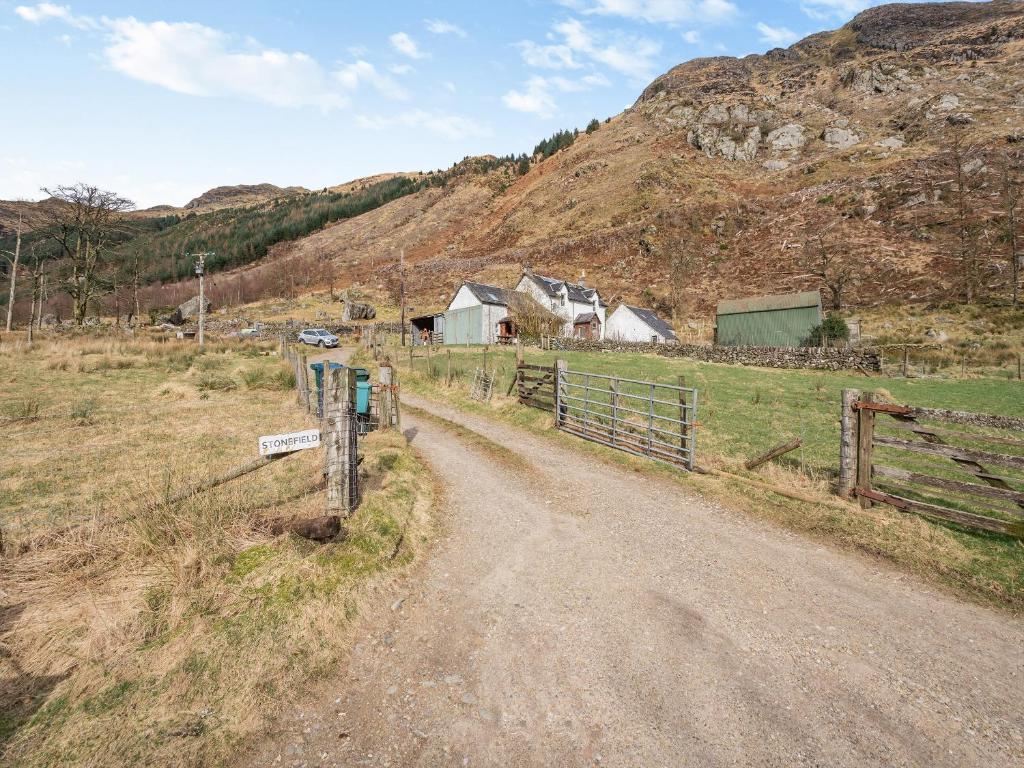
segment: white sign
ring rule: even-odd
[[[278,435],[263,436],[259,437],[259,454],[263,456],[292,452],[300,450],[321,447],[321,435],[318,429],[310,429],[302,431]]]

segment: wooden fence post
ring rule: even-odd
[[[853,492],[857,470],[857,463],[855,415],[854,405],[860,397],[860,391],[853,389],[843,389],[842,394],[840,419],[841,433],[839,467],[838,495],[844,498],[850,498]]]
[[[393,390],[392,385],[393,375],[393,369],[389,363],[380,364],[378,373],[379,377],[380,394],[379,407],[379,429],[388,429],[394,425],[393,416]]]
[[[1021,375],[1024,374],[1024,355],[1018,352],[1017,361],[1017,377],[1018,381],[1024,380],[1024,376]]]
[[[908,377],[909,373],[909,347],[904,346],[903,351],[903,376],[904,378]]]
[[[447,354],[446,386],[449,387],[451,386],[452,378],[452,358],[451,349],[446,350]]]
[[[325,419],[326,429],[325,472],[327,479],[327,515],[340,514],[349,518],[358,504],[358,475],[355,400],[355,376],[349,368],[324,372],[328,376],[330,393],[325,399],[330,401],[331,409]]]
[[[873,448],[875,411],[859,408],[858,410],[857,489],[871,490],[872,478],[872,456]],[[866,509],[872,507],[872,500],[858,494],[861,508]],[[865,402],[870,402],[874,399],[872,393],[865,393],[861,399]]]

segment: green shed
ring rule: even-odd
[[[791,294],[726,300],[719,303],[717,308],[715,338],[717,344],[724,346],[798,347],[806,344],[812,330],[822,323],[822,309],[820,293],[816,291]]]

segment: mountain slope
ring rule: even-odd
[[[626,299],[684,312],[707,308],[722,296],[818,287],[822,281],[810,274],[818,233],[854,274],[845,297],[861,303],[958,297],[959,276],[948,255],[956,237],[949,224],[949,189],[942,186],[952,134],[959,132],[989,160],[1002,150],[1018,151],[1024,127],[1024,5],[1020,2],[885,5],[862,13],[840,30],[813,35],[788,48],[748,57],[699,59],[677,66],[651,84],[631,108],[515,179],[502,170],[459,178],[442,190],[426,190],[287,246],[289,253],[315,247],[334,258],[340,281],[379,286],[395,268],[395,249],[406,247],[412,294],[426,306],[442,304],[456,280],[471,278],[508,282],[526,261],[540,271],[575,278],[583,269],[609,300]],[[997,245],[989,243],[982,281],[986,293],[1005,295],[1005,271]]]

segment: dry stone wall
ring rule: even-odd
[[[569,351],[594,351],[651,353],[669,357],[684,357],[706,362],[738,364],[765,367],[824,370],[854,370],[881,371],[881,359],[877,351],[855,347],[841,348],[815,348],[735,347],[689,344],[659,344],[585,340],[570,338],[551,339],[551,348]]]

